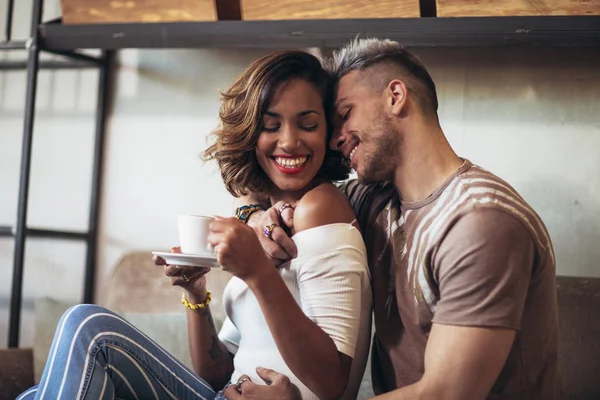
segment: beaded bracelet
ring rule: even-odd
[[[192,310],[195,310],[207,308],[211,301],[212,297],[211,293],[207,290],[207,297],[205,301],[201,303],[196,304],[190,303],[187,299],[184,292],[182,295],[182,297],[181,301],[184,306]]]

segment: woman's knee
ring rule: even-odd
[[[74,333],[82,330],[93,329],[97,325],[89,322],[92,322],[100,317],[109,316],[113,320],[122,320],[113,312],[100,306],[91,304],[79,304],[71,307],[65,311],[60,320],[57,329],[58,332],[69,332]]]
[[[94,315],[108,313],[113,314],[111,311],[100,306],[92,304],[81,304],[72,306],[65,311],[62,316],[61,322],[72,321],[82,322],[83,321]]]

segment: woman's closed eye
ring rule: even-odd
[[[310,125],[303,125],[299,127],[304,130],[309,132],[313,132],[317,130],[318,126],[318,124],[314,124]]]
[[[309,132],[313,132],[317,130],[319,126],[319,119],[315,117],[314,113],[309,113],[311,114],[304,115],[296,121],[298,128],[305,131]]]
[[[297,127],[305,131],[312,132],[316,131],[318,128],[318,124],[301,124]],[[275,133],[279,131],[281,127],[280,125],[274,126],[267,126],[263,125],[262,130],[262,131],[270,133]]]
[[[276,126],[264,126],[262,127],[262,131],[266,132],[273,133],[277,132],[280,128],[280,126],[278,125]]]

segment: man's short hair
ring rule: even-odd
[[[381,91],[394,79],[400,79],[404,81],[409,91],[412,92],[423,111],[436,113],[438,108],[438,102],[435,84],[424,65],[412,54],[403,48],[398,42],[387,39],[366,38],[353,40],[334,52],[328,64],[328,69],[337,82],[348,73],[358,70],[365,72],[364,78],[373,89]]]

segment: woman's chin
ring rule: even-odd
[[[300,181],[295,182],[291,182],[287,181],[289,182],[276,182],[276,185],[280,192],[296,192],[301,191],[307,187],[310,183],[310,181],[306,182],[298,182]]]

